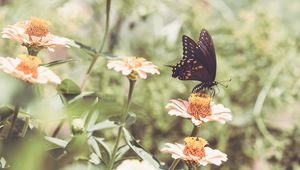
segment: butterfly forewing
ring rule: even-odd
[[[200,56],[201,54],[200,48],[197,43],[187,36],[183,36],[182,38],[183,52],[183,56],[181,60],[174,66],[173,67],[173,72],[172,77],[177,77],[181,80],[196,80],[204,82],[210,81],[210,78],[209,73],[206,67],[207,64],[203,57]]]
[[[206,29],[202,29],[201,33],[200,34],[199,40],[197,45],[198,45],[202,54],[201,57],[204,58],[205,61],[207,61],[207,65],[206,66],[209,72],[211,79],[211,81],[214,81],[216,76],[216,58],[214,46],[213,41],[209,33]]]

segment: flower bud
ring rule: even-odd
[[[75,118],[74,120],[73,118],[72,125],[72,130],[73,134],[81,134],[84,130],[84,122],[83,120],[79,118]]]

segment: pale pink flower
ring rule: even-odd
[[[10,25],[4,28],[2,32],[2,37],[5,38],[13,39],[13,40],[17,41],[27,47],[31,46],[37,48],[48,48],[48,50],[53,51],[54,51],[51,47],[63,46],[67,46],[67,45],[70,40],[62,37],[56,36],[48,32],[48,23],[45,21],[41,19],[36,18],[32,18],[31,20],[22,21],[17,23],[14,25]]]
[[[152,165],[145,161],[133,160],[126,160],[124,161],[118,166],[116,170],[156,170]]]
[[[218,150],[211,149],[210,147],[204,147],[208,144],[204,139],[197,137],[188,137],[186,138],[185,139],[185,144],[181,144],[177,143],[173,144],[171,143],[166,143],[165,146],[162,150],[163,152],[171,154],[172,158],[177,159],[181,159],[187,162],[187,163],[205,166],[208,164],[214,164],[219,166],[223,162],[227,161],[227,155]]]
[[[205,94],[195,93],[190,96],[189,101],[184,100],[180,99],[174,100],[170,100],[170,102],[166,106],[167,109],[170,109],[168,113],[170,115],[178,116],[191,119],[194,124],[194,125],[198,126],[202,124],[203,123],[211,121],[216,121],[224,124],[226,120],[231,120],[232,118],[231,112],[230,109],[226,108],[221,104],[216,104],[212,102],[212,98]]]
[[[120,72],[124,75],[134,79],[139,78],[146,79],[147,77],[147,73],[154,74],[160,74],[160,73],[157,68],[157,66],[153,64],[154,63],[148,61],[143,58],[137,57],[124,57],[123,60],[110,60],[107,65],[109,69],[112,69],[118,72]]]
[[[25,81],[32,83],[38,83],[43,84],[50,83],[59,84],[61,83],[61,79],[53,72],[48,68],[43,66],[37,66],[41,63],[40,59],[34,56],[26,56],[28,55],[17,58],[12,58],[8,57],[4,58],[5,57],[0,57],[0,70],[15,77],[19,78]]]

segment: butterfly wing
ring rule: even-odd
[[[202,54],[200,50],[200,48],[192,39],[187,36],[183,36],[182,38],[183,50],[183,57],[173,68],[172,73],[173,71],[172,77],[177,77],[181,80],[195,80],[203,82],[209,82],[211,78],[210,79],[209,71],[208,71],[206,66],[207,64],[204,57],[198,56]]]
[[[215,80],[216,74],[216,69],[217,65],[216,60],[216,56],[213,42],[212,38],[209,33],[206,29],[202,29],[200,35],[199,40],[197,45],[199,46],[201,53],[202,54],[198,56],[202,59],[199,60],[203,60],[207,62],[206,65],[206,67],[209,73],[211,82]]]

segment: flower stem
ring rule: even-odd
[[[114,145],[110,162],[108,166],[108,170],[112,170],[114,163],[115,158],[119,143],[122,132],[122,128],[124,127],[124,123],[126,119],[128,111],[130,106],[133,93],[134,88],[135,86],[136,80],[129,79],[129,89],[127,101],[125,105],[125,108],[121,116],[122,120],[121,118],[122,123],[118,129],[118,132],[115,144]]]
[[[125,107],[124,112],[123,112],[121,117],[123,118],[121,119],[123,123],[126,119],[127,113],[129,109],[131,102],[132,97],[134,88],[135,86],[136,80],[130,79],[129,80],[129,89],[127,101]]]
[[[181,160],[182,159],[176,159],[176,161],[175,159],[168,170],[174,170],[178,164]],[[199,128],[196,126],[194,126],[192,131],[190,135],[191,136],[196,136],[198,134]]]
[[[85,76],[80,86],[83,89],[85,86],[86,82],[89,77],[92,70],[99,56],[102,52],[104,47],[105,42],[107,38],[109,30],[110,11],[111,4],[111,0],[107,0],[106,7],[106,16],[105,31],[104,36],[99,49],[98,54],[98,55],[92,55],[93,59],[89,66]]]
[[[17,102],[16,106],[15,104],[14,113],[13,112],[14,116],[13,117],[11,126],[8,134],[8,138],[11,138],[13,134],[13,130],[17,119],[20,108],[20,106]]]
[[[56,136],[60,130],[64,123],[64,120],[61,120],[57,127],[55,129],[53,133],[52,132],[52,137],[56,137]]]

